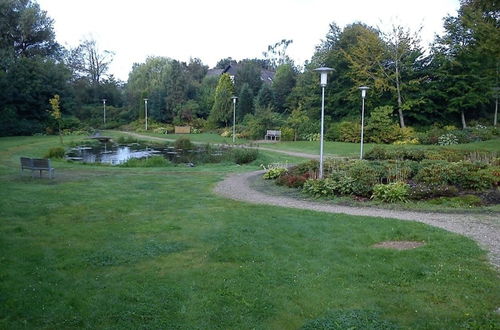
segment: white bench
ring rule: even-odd
[[[281,130],[267,130],[265,137],[265,140],[272,140],[276,141],[281,139]]]

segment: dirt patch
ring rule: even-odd
[[[386,248],[400,250],[405,250],[417,248],[421,246],[425,245],[425,243],[416,241],[384,241],[386,242],[381,242],[374,245],[372,246],[375,248]]]

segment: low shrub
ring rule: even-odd
[[[341,122],[337,129],[338,129],[339,142],[340,141],[345,142],[360,143],[361,126],[359,123],[344,121],[345,122]]]
[[[373,186],[378,183],[378,176],[376,170],[370,166],[368,162],[363,160],[354,161],[345,174],[353,179],[353,189],[352,193],[359,196],[370,197],[372,192]]]
[[[235,163],[240,165],[249,163],[257,159],[258,155],[258,150],[256,149],[244,148],[233,148],[229,153],[230,157]]]
[[[119,166],[126,167],[163,167],[170,166],[171,162],[163,157],[164,156],[152,156],[154,157],[144,158],[132,158],[128,160],[124,163]]]
[[[409,194],[408,198],[415,200],[421,200],[430,199],[438,197],[451,197],[458,196],[459,191],[457,187],[448,185],[440,185],[426,184],[420,183],[418,184],[410,184]]]
[[[408,202],[409,189],[409,185],[403,182],[400,181],[387,184],[378,184],[374,186],[373,191],[372,199],[379,200],[389,203],[404,202]]]
[[[296,175],[288,173],[282,175],[276,179],[276,184],[289,187],[290,188],[302,188],[305,182],[309,179],[309,175],[308,173],[301,175]]]
[[[275,179],[287,173],[287,169],[283,167],[276,167],[270,169],[264,173],[263,178],[268,180],[271,179]]]
[[[296,175],[302,175],[307,174],[312,177],[315,177],[319,169],[319,161],[315,160],[311,160],[297,165],[289,169],[289,172]]]
[[[458,144],[458,140],[457,136],[452,133],[447,133],[443,135],[441,135],[438,139],[438,145],[445,146]]]
[[[192,150],[194,146],[190,139],[186,137],[179,137],[174,143],[174,145],[176,149],[187,150]]]
[[[44,156],[44,158],[50,158],[57,159],[64,158],[65,154],[65,149],[62,147],[53,147],[55,148],[50,148],[48,151]]]

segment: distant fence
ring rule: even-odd
[[[174,127],[175,131],[175,134],[190,134],[191,132],[191,126],[176,126]]]

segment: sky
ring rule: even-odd
[[[456,14],[460,0],[245,0],[38,0],[39,5],[53,19],[57,41],[66,47],[76,47],[83,39],[91,37],[96,40],[101,50],[113,51],[115,55],[109,72],[125,82],[134,63],[143,63],[148,56],[163,56],[187,62],[191,58],[199,58],[210,67],[214,67],[218,60],[228,57],[238,60],[246,58],[262,58],[262,52],[267,50],[267,46],[284,39],[290,39],[294,41],[288,48],[288,54],[299,66],[312,57],[315,48],[326,35],[330,23],[334,22],[342,28],[346,25],[358,21],[387,31],[393,24],[400,24],[414,31],[422,26],[421,37],[423,46],[427,46],[437,34],[442,34],[443,17]]]

